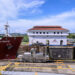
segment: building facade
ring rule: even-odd
[[[33,28],[29,29],[27,33],[29,37],[29,43],[30,45],[36,43],[44,43],[42,44],[46,45],[48,41],[49,45],[67,45],[67,37],[69,32],[70,31],[66,29],[61,27],[62,26],[34,26]]]

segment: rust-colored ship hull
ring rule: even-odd
[[[17,52],[21,42],[22,41],[22,37],[2,37],[4,38],[0,39],[0,59],[15,59],[17,56]]]

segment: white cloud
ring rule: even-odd
[[[16,17],[17,14],[16,9],[13,3],[13,0],[10,1],[10,0],[0,0],[0,22],[1,20],[4,20],[8,18],[10,18],[10,17],[13,18],[13,17]],[[15,14],[13,15],[13,13]],[[15,12],[15,13],[14,12]]]
[[[71,11],[65,12],[55,15],[51,16],[53,15],[51,15],[41,18],[35,20],[34,18],[33,20],[27,19],[21,19],[17,18],[22,14],[24,15],[30,11],[32,11],[29,13],[41,12],[39,13],[43,12],[38,8],[45,3],[45,0],[0,0],[0,25],[3,25],[0,27],[0,31],[3,32],[5,31],[2,31],[3,27],[3,26],[8,18],[9,22],[10,28],[11,29],[10,32],[18,32],[25,33],[27,30],[28,29],[35,25],[60,25],[67,28],[71,30],[71,32],[75,32],[74,29],[75,31],[74,27],[75,23],[75,9],[74,9]],[[25,12],[20,12],[23,11]]]
[[[22,13],[24,15],[28,12],[34,12],[34,14],[37,10],[35,9],[37,9],[46,2],[43,0],[0,0],[0,21],[4,21],[5,19],[5,22],[8,18],[8,20],[13,19],[17,19]],[[39,8],[39,10],[40,10],[40,9]],[[22,12],[23,11],[25,12]],[[27,11],[27,12],[26,13],[26,11]]]
[[[10,27],[14,29],[15,27],[15,31],[20,32],[21,32],[25,33],[27,30],[28,29],[32,27],[32,26],[39,25],[60,25],[64,27],[69,29],[71,32],[75,32],[74,29],[75,31],[74,27],[75,23],[75,11],[71,10],[73,11],[66,12],[59,14],[58,14],[54,16],[50,16],[49,14],[49,17],[45,17],[42,19],[35,20],[31,20],[27,19],[29,20],[25,19],[21,19],[13,21],[11,21],[8,23],[12,26]]]

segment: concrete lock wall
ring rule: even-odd
[[[49,48],[51,58],[54,59],[59,60],[63,60],[61,59],[66,60],[73,59],[73,48]]]

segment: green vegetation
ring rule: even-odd
[[[29,39],[27,34],[25,34],[24,36],[23,34],[23,39],[21,45],[24,45],[29,43]]]
[[[24,45],[30,43],[28,42],[22,42],[21,45]]]
[[[70,33],[68,37],[69,38],[75,39],[75,34]]]
[[[29,39],[27,34],[25,34],[23,40],[23,42],[29,42]]]
[[[3,36],[0,36],[1,39]]]

